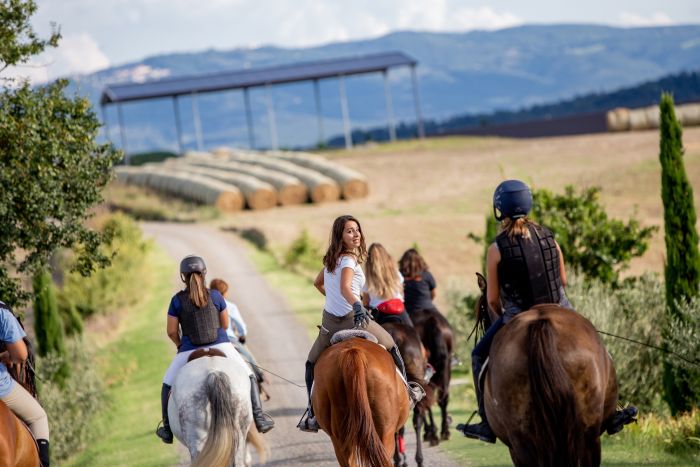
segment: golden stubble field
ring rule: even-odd
[[[469,232],[483,234],[486,215],[490,213],[492,193],[499,182],[507,178],[520,178],[535,188],[545,188],[559,192],[569,183],[579,187],[601,186],[601,201],[611,216],[625,219],[634,214],[644,225],[660,226],[645,256],[634,261],[629,272],[662,271],[664,262],[663,209],[660,194],[659,131],[640,132],[521,140],[493,138],[443,138],[361,147],[352,150],[325,153],[326,157],[364,173],[370,182],[370,196],[361,200],[236,213],[218,221],[224,226],[262,229],[274,251],[282,252],[305,229],[322,247],[326,247],[333,219],[338,215],[349,213],[360,219],[368,243],[381,241],[396,259],[408,248],[417,243],[438,281],[438,306],[445,304],[444,292],[448,285],[476,291],[474,272],[479,270],[482,247],[466,237]],[[684,130],[685,162],[690,182],[695,188],[695,204],[700,207],[700,128]]]

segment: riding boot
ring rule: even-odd
[[[49,448],[49,441],[45,439],[37,439],[38,450],[41,467],[50,467]]]
[[[313,386],[314,376],[314,363],[307,361],[305,365],[305,380],[307,389],[308,401],[308,406],[306,411],[299,422],[297,426],[301,431],[312,432],[318,432],[320,427],[314,415],[311,400],[311,391]]]
[[[274,427],[275,423],[271,416],[263,411],[258,387],[255,375],[251,374],[249,377],[251,386],[251,399],[254,422],[258,431],[263,434],[269,431]]]
[[[478,412],[481,418],[481,422],[477,424],[458,425],[457,429],[462,432],[465,436],[491,443],[495,443],[496,437],[489,424],[486,416],[484,404],[484,395],[480,383],[479,378],[484,361],[478,355],[472,355],[472,367],[474,383],[478,407]]]
[[[168,402],[171,389],[171,386],[163,383],[161,393],[162,422],[162,426],[158,427],[156,431],[157,436],[161,438],[164,443],[169,444],[173,444],[173,434],[169,425],[168,414]]]
[[[411,401],[411,407],[415,406],[425,396],[425,392],[421,386],[417,383],[408,381],[405,365],[398,349],[398,346],[394,346],[390,351],[390,353],[407,386],[409,397]]]

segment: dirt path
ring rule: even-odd
[[[205,258],[208,270],[207,278],[222,277],[230,283],[238,305],[249,328],[249,344],[260,366],[303,386],[303,370],[306,355],[311,344],[305,331],[281,296],[270,288],[248,259],[245,248],[237,237],[217,230],[212,227],[190,224],[143,223],[142,227],[147,236],[154,238],[177,263],[185,255],[195,253]],[[315,434],[301,433],[295,426],[306,405],[306,390],[271,376],[270,385],[271,400],[263,406],[275,419],[276,427],[265,436],[271,447],[271,457],[267,464],[273,466],[290,466],[310,464],[317,466],[337,466],[330,439],[323,433]],[[458,465],[447,459],[438,449],[424,449],[425,465],[433,467]],[[414,436],[408,435],[407,450],[411,462],[415,453]],[[173,270],[174,287],[177,286],[177,271]]]

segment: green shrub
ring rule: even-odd
[[[676,313],[668,318],[669,322],[665,334],[665,343],[668,349],[680,357],[668,357],[666,365],[666,371],[679,387],[683,387],[685,391],[684,395],[689,406],[699,407],[700,401],[700,299],[696,297],[688,301],[679,301],[676,306]]]
[[[567,266],[589,278],[597,279],[607,283],[616,283],[619,279],[619,272],[627,267],[631,259],[643,255],[647,249],[649,240],[657,227],[641,227],[638,220],[633,218],[625,222],[615,219],[610,219],[599,201],[600,189],[596,187],[585,189],[580,193],[576,193],[573,186],[566,186],[564,195],[554,194],[547,190],[533,190],[534,201],[532,215],[533,219],[552,230],[562,250]]]
[[[65,349],[63,324],[59,313],[54,288],[51,276],[45,268],[36,273],[33,280],[34,302],[34,309],[35,321],[34,325],[36,337],[38,354],[42,356],[50,354],[65,355]],[[62,378],[66,376],[68,371],[67,364],[64,364],[62,371],[56,374]]]
[[[293,271],[303,273],[317,273],[322,266],[323,253],[318,245],[310,236],[306,230],[303,230],[298,238],[291,243],[286,252],[284,258],[284,266]]]
[[[567,294],[575,309],[590,320],[598,330],[658,347],[662,344],[662,328],[660,324],[664,318],[665,301],[663,284],[656,275],[647,275],[623,282],[617,289],[598,281],[585,281],[580,277],[570,277]],[[656,409],[661,407],[663,363],[665,356],[661,351],[622,339],[601,334],[602,339],[613,360],[616,369],[619,388],[620,400],[624,402],[628,401],[643,410]]]
[[[480,294],[473,295],[468,293],[464,293],[459,286],[454,283],[448,282],[446,290],[446,294],[448,307],[447,314],[447,318],[451,325],[456,336],[454,352],[458,359],[462,362],[471,362],[471,352],[475,344],[474,338],[470,339],[467,338],[470,334],[475,324],[475,306]],[[468,368],[472,368],[469,363]]]
[[[95,370],[90,354],[86,351],[87,345],[81,340],[72,340],[67,343],[67,356],[50,355],[37,359],[37,377],[40,401],[48,416],[51,432],[51,453],[53,462],[64,460],[86,446],[91,435],[89,422],[99,409],[103,409],[103,388],[102,383]],[[61,384],[54,382],[61,369],[69,360],[71,364],[72,372]]]
[[[138,298],[138,292],[143,286],[142,282],[148,267],[144,260],[147,251],[151,244],[144,240],[140,229],[134,220],[123,214],[116,213],[110,216],[103,224],[102,230],[111,240],[100,247],[105,255],[112,257],[112,263],[109,267],[95,271],[88,278],[75,273],[70,273],[66,276],[63,290],[63,294],[74,303],[81,315],[85,317],[95,314],[103,314],[127,304],[134,303]],[[71,268],[68,264],[66,269]]]
[[[692,465],[697,465],[700,460],[700,409],[695,408],[689,412],[684,413],[674,417],[656,415],[652,414],[642,415],[636,424],[627,425],[619,435],[622,439],[631,440],[643,448],[648,448],[651,443],[673,454],[688,458]]]
[[[134,154],[129,156],[129,165],[134,166],[138,166],[150,163],[162,162],[163,161],[170,158],[177,157],[177,154],[169,151],[154,151],[150,152],[140,153]]]
[[[59,314],[61,317],[63,324],[64,331],[66,336],[77,336],[83,333],[83,320],[74,302],[61,291],[57,294],[58,310]]]

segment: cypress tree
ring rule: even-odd
[[[63,323],[59,314],[57,301],[51,277],[49,273],[46,269],[41,269],[35,274],[33,282],[34,295],[35,329],[37,340],[39,355],[44,356],[51,353],[65,354]]]
[[[698,289],[700,278],[700,255],[698,251],[698,235],[695,227],[696,219],[692,188],[688,180],[683,162],[682,129],[675,115],[672,95],[664,93],[661,97],[660,110],[660,160],[662,168],[661,180],[664,215],[666,255],[665,276],[668,321],[682,318],[677,308],[677,303],[698,295]],[[684,369],[670,365],[667,361],[664,366],[664,380],[665,398],[673,414],[689,409],[693,401],[688,398],[690,394]]]

